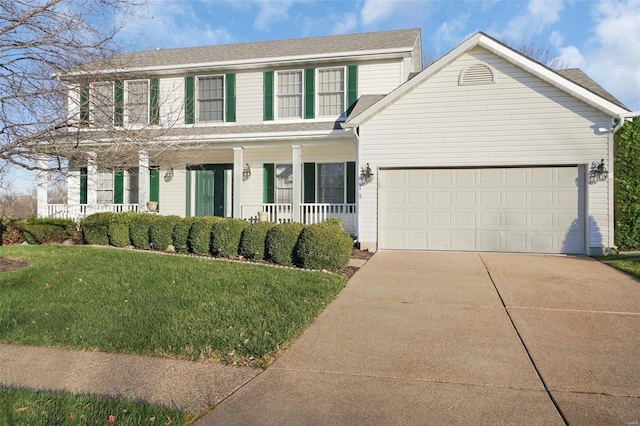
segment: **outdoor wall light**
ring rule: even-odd
[[[242,172],[243,180],[244,181],[248,180],[251,176],[251,169],[248,163],[247,162]]]
[[[607,169],[605,165],[604,159],[601,159],[601,161],[593,161],[591,164],[589,174],[589,178],[592,183],[605,181],[608,179],[608,175],[609,171]]]
[[[374,175],[370,167],[369,163],[367,163],[366,167],[361,167],[361,172],[360,177],[361,175],[361,181],[365,184],[371,183],[373,181],[373,177]]]
[[[174,177],[174,171],[172,167],[170,167],[168,171],[165,173],[164,177],[164,181],[167,182],[167,183],[172,181]]]

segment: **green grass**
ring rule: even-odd
[[[640,279],[640,260],[628,260],[620,259],[618,260],[607,261],[607,264],[615,268],[633,276]],[[635,258],[637,259],[639,256],[636,255]]]
[[[119,425],[163,425],[170,424],[174,426],[191,424],[195,421],[191,414],[171,409],[167,407],[129,400],[85,395],[75,395],[69,393],[31,390],[0,386],[0,425],[28,425],[32,426],[67,425],[104,425],[108,424]]]
[[[0,342],[42,346],[49,346],[192,359],[213,359],[232,364],[244,364],[264,367],[270,363],[275,353],[299,334],[335,296],[346,283],[346,278],[338,275],[200,258],[96,247],[43,245],[0,247],[0,256],[28,261],[28,267],[0,274]]]

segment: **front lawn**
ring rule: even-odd
[[[614,255],[599,257],[599,259],[610,266],[622,271],[635,277],[640,278],[640,254],[633,254],[631,255]]]
[[[298,335],[336,295],[346,283],[346,278],[331,274],[209,259],[97,247],[44,245],[0,247],[0,256],[27,261],[28,266],[0,274],[0,342],[118,352],[189,359],[215,359],[226,363],[266,366],[278,350]]]
[[[101,425],[111,424],[136,426],[141,425],[165,425],[169,424],[176,426],[192,424],[194,419],[191,414],[172,409],[167,407],[129,400],[85,395],[76,395],[60,392],[39,391],[0,386],[0,425],[28,425],[33,426],[44,425],[86,425],[90,424]]]

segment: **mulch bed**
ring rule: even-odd
[[[12,271],[13,270],[23,267],[27,266],[27,263],[23,261],[17,260],[8,259],[3,257],[0,257],[0,272]]]

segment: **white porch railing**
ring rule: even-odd
[[[355,234],[356,230],[356,204],[307,203],[300,205],[300,222],[307,224],[311,224],[323,221],[329,218],[338,218],[342,221],[343,227],[349,233]],[[242,205],[242,218],[253,223],[259,221],[258,212],[263,212],[267,213],[267,221],[277,223],[290,222],[294,219],[292,213],[293,209],[292,204],[262,204],[258,205]]]
[[[91,214],[101,212],[117,212],[138,211],[138,204],[94,204],[90,205],[84,204],[47,204],[47,217],[51,218],[70,219],[78,222],[82,219]]]

